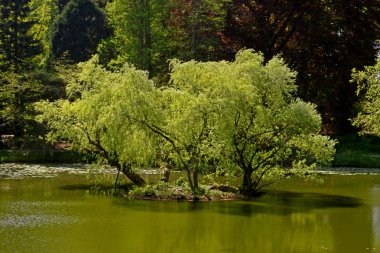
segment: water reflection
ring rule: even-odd
[[[251,216],[266,213],[274,215],[287,215],[301,212],[303,213],[310,212],[316,209],[333,208],[354,208],[362,205],[361,200],[358,198],[344,196],[315,193],[300,193],[285,191],[267,191],[258,198],[247,201],[240,201],[200,202],[186,202],[134,201],[120,199],[116,199],[115,203],[122,206],[144,212],[175,212],[214,212],[223,214],[245,216]]]
[[[0,178],[10,179],[15,178],[22,179],[20,178],[41,177],[46,177],[44,178],[55,177],[60,173],[79,174],[84,174],[88,173],[87,165],[81,164],[29,164],[7,163],[0,163]]]
[[[372,187],[371,192],[371,197],[374,204],[372,208],[372,222],[373,230],[374,244],[376,248],[380,249],[380,186],[376,185]]]
[[[0,180],[0,251],[5,253],[22,252],[69,252],[73,253],[92,252],[131,252],[144,253],[179,252],[184,253],[197,252],[276,253],[299,252],[323,252],[346,253],[380,252],[380,176],[326,176],[323,188],[319,185],[285,182],[266,192],[259,197],[250,201],[192,202],[180,202],[130,201],[122,198],[89,193],[90,185],[85,175],[69,175],[65,174],[55,178],[9,179]]]

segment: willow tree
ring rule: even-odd
[[[354,125],[360,127],[364,133],[368,133],[380,136],[380,60],[378,60],[375,66],[368,66],[362,71],[358,71],[354,69],[352,77],[354,82],[358,83],[358,93],[362,98],[360,109],[361,109],[354,121]]]
[[[210,101],[203,99],[189,90],[179,91],[176,87],[156,88],[153,83],[147,76],[147,72],[139,71],[128,65],[114,72],[106,70],[99,65],[97,56],[86,63],[80,64],[80,71],[67,87],[68,99],[51,102],[43,102],[37,103],[37,109],[41,114],[38,118],[40,122],[46,122],[50,130],[47,140],[72,143],[74,149],[96,155],[100,160],[116,167],[137,185],[144,185],[143,179],[133,172],[132,167],[138,165],[150,165],[160,153],[166,153],[169,158],[175,160],[177,165],[187,171],[189,183],[193,190],[198,189],[198,169],[202,168],[199,164],[205,164],[210,156],[206,153],[211,120],[208,113],[212,107]]]
[[[178,90],[184,90],[196,97],[209,103],[205,111],[210,117],[206,117],[208,125],[206,135],[208,147],[203,150],[205,155],[212,158],[226,168],[243,171],[241,190],[244,194],[252,194],[267,184],[290,175],[307,175],[308,171],[319,165],[324,165],[331,161],[334,150],[334,142],[327,137],[319,135],[321,124],[321,118],[312,104],[304,102],[294,97],[296,87],[294,83],[295,73],[291,72],[279,58],[274,58],[264,65],[264,60],[262,55],[246,50],[239,53],[234,62],[194,62],[181,63],[177,62],[173,63],[172,79]]]
[[[110,72],[100,67],[97,56],[89,61],[79,65],[79,72],[67,88],[69,99],[52,102],[39,102],[36,106],[40,114],[38,118],[40,122],[45,122],[49,128],[48,140],[71,143],[73,148],[79,151],[93,154],[102,162],[108,163],[124,173],[132,182],[140,186],[145,184],[144,180],[133,170],[134,166],[150,164],[155,157],[156,151],[154,137],[144,130],[139,123],[141,118],[147,117],[155,111],[150,107],[149,96],[153,88],[153,84],[148,78],[146,72],[137,70],[133,67],[126,65],[117,72]]]
[[[133,165],[149,164],[161,151],[165,153],[187,172],[190,187],[195,191],[199,188],[198,181],[198,173],[209,166],[218,164],[232,170],[239,170],[243,172],[242,190],[243,194],[252,194],[265,184],[292,174],[303,175],[318,164],[324,164],[329,162],[334,151],[334,141],[318,134],[321,126],[321,119],[314,106],[297,99],[293,95],[296,89],[294,82],[294,75],[278,57],[263,65],[263,56],[247,50],[239,53],[234,62],[181,62],[177,60],[171,61],[171,82],[165,87],[158,88],[147,78],[147,73],[126,65],[119,70],[114,72],[103,69],[95,58],[88,62],[80,65],[81,70],[76,79],[68,87],[69,99],[51,103],[45,102],[39,103],[37,107],[42,114],[39,120],[46,121],[51,130],[48,138],[53,141],[68,141],[77,149],[95,154],[120,170],[139,186],[144,182],[132,169]]]
[[[179,73],[177,73],[177,65],[182,63],[174,59],[171,64],[173,68],[171,73],[172,77],[170,85],[160,88],[157,98],[159,102],[157,105],[161,107],[159,121],[154,121],[151,117],[150,121],[144,121],[144,124],[158,136],[162,138],[163,143],[161,146],[162,151],[168,155],[168,157],[174,161],[176,165],[186,171],[188,182],[191,188],[196,191],[199,187],[198,178],[198,174],[208,168],[208,166],[216,156],[213,152],[217,151],[211,138],[216,123],[216,119],[218,111],[213,101],[209,99],[207,91],[203,89],[197,89],[196,83],[192,83],[192,78],[196,73],[188,77],[188,82],[182,83],[180,78],[187,78]],[[192,64],[195,62],[189,62],[186,64]]]

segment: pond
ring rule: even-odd
[[[328,252],[341,253],[380,252],[380,175],[323,175],[324,184],[296,181],[287,181],[269,188],[262,196],[250,201],[193,202],[177,202],[133,201],[91,190],[86,170],[64,166],[51,168],[44,170],[44,166],[34,167],[19,165],[8,166],[3,164],[0,169],[0,253],[31,252],[68,252],[72,253],[93,252],[125,252],[142,253],[179,252],[183,253],[198,252],[234,252],[238,253],[253,252]]]

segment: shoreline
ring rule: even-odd
[[[52,174],[57,174],[63,172],[77,174],[84,174],[98,171],[99,172],[104,172],[112,174],[116,174],[116,171],[107,166],[101,166],[98,168],[91,169],[91,163],[64,162],[50,163],[45,163],[7,162],[0,162],[0,178],[19,178],[31,176],[34,177],[44,177],[45,175],[52,176]],[[328,167],[320,168],[310,171],[312,173],[331,175],[335,174],[346,175],[380,175],[380,168],[349,167]],[[143,175],[158,175],[159,173],[157,169],[152,170],[140,169],[137,172]]]
[[[314,172],[322,174],[330,174],[349,175],[375,175],[380,174],[380,168],[369,168],[351,167],[328,167],[324,168],[319,168],[314,171]]]

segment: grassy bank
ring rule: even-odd
[[[180,178],[176,182],[168,183],[161,182],[157,182],[157,184],[150,184],[144,187],[135,187],[127,193],[127,197],[131,199],[152,200],[171,200],[194,201],[200,201],[223,200],[238,200],[247,199],[247,197],[243,195],[239,194],[237,189],[233,187],[225,185],[203,185],[194,193],[187,184],[184,179]]]
[[[354,135],[351,135],[335,137],[339,142],[336,147],[336,153],[335,158],[333,162],[333,167],[352,167],[375,168],[380,168],[380,138],[373,136],[361,136],[352,134]]]

